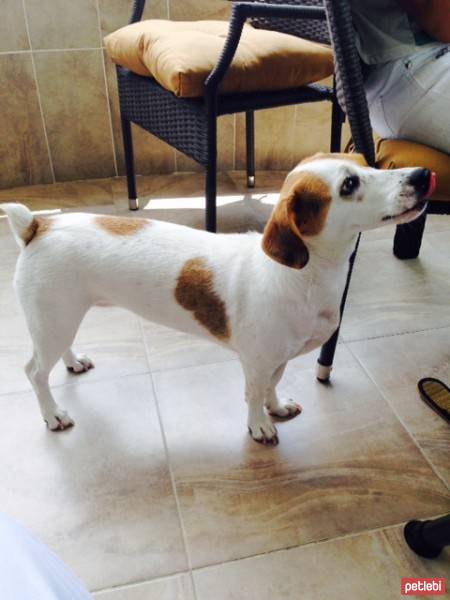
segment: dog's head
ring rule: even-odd
[[[288,174],[280,193],[280,197],[266,226],[263,237],[263,250],[273,259],[289,267],[300,269],[307,264],[311,247],[331,253],[349,245],[359,231],[371,229],[390,223],[404,223],[414,220],[425,210],[426,204],[425,198],[433,192],[435,176],[428,169],[410,168],[391,170],[379,170],[368,167],[362,155],[329,155],[319,154],[302,162]]]

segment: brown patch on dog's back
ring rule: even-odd
[[[225,304],[214,289],[214,280],[213,273],[203,258],[198,257],[186,261],[178,277],[175,292],[176,301],[184,308],[194,313],[195,319],[209,331],[213,335],[224,341],[230,339],[230,329]]]
[[[38,238],[42,236],[49,230],[51,222],[47,219],[39,217],[34,217],[28,228],[23,232],[22,236],[25,246],[26,246],[33,240]]]
[[[113,216],[96,216],[95,221],[100,228],[113,235],[120,236],[130,236],[135,234],[151,224],[150,219],[121,217]]]
[[[306,164],[318,160],[330,159],[349,160],[362,167],[367,167],[369,166],[365,158],[362,154],[358,153],[323,153],[319,152],[312,156],[304,159],[299,164]]]

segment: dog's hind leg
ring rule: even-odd
[[[49,375],[56,362],[63,356],[68,359],[72,358],[69,350],[81,321],[88,307],[75,301],[69,310],[70,303],[62,302],[45,304],[45,311],[40,303],[31,303],[28,299],[25,313],[33,344],[33,355],[24,369],[37,396],[43,418],[51,431],[60,431],[72,426],[74,422],[68,414],[57,405],[52,395],[49,385]]]
[[[283,375],[287,363],[285,363],[276,369],[272,376],[269,389],[268,389],[265,400],[265,405],[270,415],[280,418],[291,418],[299,414],[302,410],[301,406],[290,399],[279,398],[276,392],[276,387]]]
[[[63,354],[62,358],[67,369],[69,371],[76,374],[80,374],[85,372],[92,368],[94,368],[94,364],[89,357],[83,354],[74,353],[72,349],[70,348]]]

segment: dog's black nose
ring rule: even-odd
[[[416,168],[407,182],[414,187],[419,194],[424,195],[427,193],[430,188],[431,180],[431,170],[424,168]]]

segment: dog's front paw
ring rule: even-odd
[[[73,427],[75,423],[73,419],[69,415],[67,412],[62,410],[58,408],[55,414],[50,416],[45,420],[49,429],[54,432],[62,431],[67,429]]]
[[[271,404],[267,406],[268,413],[272,416],[285,419],[289,419],[296,416],[302,412],[302,408],[300,404],[296,403],[290,399],[278,399],[276,404]]]
[[[259,443],[270,445],[277,445],[279,442],[276,428],[273,423],[269,420],[265,420],[260,422],[256,422],[249,425],[249,432],[253,439]]]
[[[90,358],[85,355],[81,354],[76,354],[75,357],[76,360],[71,363],[67,365],[67,370],[72,373],[77,374],[83,373],[93,368],[94,368],[94,364]]]

